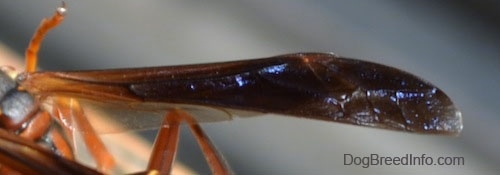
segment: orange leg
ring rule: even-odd
[[[51,129],[48,134],[48,136],[53,143],[57,150],[58,150],[58,154],[65,158],[70,160],[74,160],[73,149],[72,151],[71,147],[65,139],[63,135],[58,131],[60,130]]]
[[[18,135],[29,140],[36,140],[42,137],[43,134],[46,133],[50,126],[51,121],[51,117],[49,113],[45,111],[41,111],[36,114],[25,129]],[[53,142],[58,151],[60,155],[70,160],[74,159],[72,151],[70,146],[61,134],[59,130],[51,129],[48,135]]]
[[[51,117],[49,113],[45,111],[38,111],[23,131],[18,135],[22,138],[32,141],[40,139],[47,130],[50,129]],[[64,138],[59,131],[60,130],[51,129],[48,134],[51,140],[53,141],[54,145],[59,152],[59,155],[73,161],[73,156],[72,151],[70,147]],[[0,165],[0,174],[20,174],[7,167]]]
[[[19,135],[24,138],[31,140],[36,140],[40,138],[46,131],[50,126],[51,118],[50,114],[48,112],[44,111],[42,112],[38,112],[32,119],[29,123],[28,125]]]
[[[41,43],[43,39],[47,33],[49,31],[55,27],[63,21],[66,10],[65,3],[63,2],[61,7],[59,7],[51,18],[45,18],[42,20],[40,25],[33,36],[30,42],[25,54],[26,64],[26,72],[33,72],[36,70],[37,62],[37,55],[40,48]]]
[[[69,106],[69,102],[67,98],[54,98],[54,104],[52,108],[52,113],[54,118],[56,118],[58,122],[62,127],[69,141],[71,141],[71,145],[72,145],[76,144],[74,142],[73,133],[76,126],[75,125],[73,118],[71,107]]]
[[[189,125],[191,131],[198,143],[213,174],[222,175],[232,174],[232,172],[229,167],[229,166],[225,160],[217,150],[210,140],[210,138],[205,133],[200,126],[191,115],[183,111],[179,111],[182,117]]]
[[[177,148],[179,125],[181,121],[187,122],[201,149],[204,154],[213,174],[222,175],[232,174],[231,170],[222,156],[218,152],[211,142],[208,136],[204,133],[202,129],[190,115],[182,110],[174,109],[166,116],[161,128],[160,129],[156,139],[155,144],[149,164],[148,171],[156,170],[160,172],[160,174],[169,174],[170,172]]]
[[[149,161],[148,170],[156,170],[163,174],[168,174],[172,171],[172,167],[177,149],[179,137],[180,126],[180,122],[177,111],[173,110],[173,111],[169,112],[165,118],[158,132],[152,154]]]
[[[96,162],[98,169],[104,172],[107,172],[113,168],[115,163],[113,158],[109,151],[106,148],[104,144],[92,127],[86,117],[81,107],[77,101],[73,99],[69,98],[62,97],[58,97],[54,99],[54,104],[53,106],[58,113],[55,115],[66,129],[67,135],[71,135],[74,131],[73,130],[76,126],[79,130],[79,133],[82,133],[85,145]],[[63,123],[66,121],[71,121],[74,123]]]

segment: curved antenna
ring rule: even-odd
[[[26,72],[34,72],[36,69],[38,57],[38,52],[40,48],[43,39],[50,30],[54,28],[62,22],[67,10],[66,5],[63,1],[61,6],[57,8],[54,14],[51,18],[45,18],[41,21],[40,25],[34,34],[25,53],[26,66],[25,71]]]

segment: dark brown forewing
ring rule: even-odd
[[[63,94],[100,101],[115,100],[129,103],[146,102],[186,104],[269,113],[273,113],[389,129],[423,133],[457,134],[462,130],[461,115],[447,96],[438,88],[408,73],[382,65],[363,61],[342,58],[326,53],[299,53],[260,59],[219,63],[179,66],[91,71],[59,72],[45,72],[29,74],[20,85],[35,94],[44,95]]]

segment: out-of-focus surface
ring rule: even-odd
[[[245,119],[237,119],[230,122],[210,123],[203,125],[237,174],[453,174],[497,174],[500,170],[497,166],[500,162],[500,126],[500,96],[498,92],[500,88],[500,31],[500,4],[489,1],[482,3],[464,0],[452,3],[443,3],[427,1],[306,1],[223,0],[207,2],[189,0],[153,1],[104,1],[90,0],[84,1],[66,0],[70,11],[65,22],[48,36],[42,47],[40,65],[48,70],[93,69],[152,66],[219,61],[272,56],[280,54],[307,51],[335,52],[339,55],[367,60],[393,66],[415,74],[435,84],[447,93],[461,110],[464,118],[464,130],[459,138],[410,134],[280,116],[268,116]],[[50,16],[60,0],[31,2],[25,1],[0,1],[0,40],[21,54],[42,17]],[[374,154],[385,156],[424,155],[435,158],[441,156],[464,157],[465,165],[456,166],[420,165],[389,165],[364,167],[344,164],[344,153],[362,157]],[[178,159],[202,174],[209,172],[193,138],[185,131],[182,137]]]

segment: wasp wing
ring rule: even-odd
[[[218,63],[178,66],[108,70],[60,72],[43,72],[28,74],[19,84],[32,93],[43,96],[54,95],[65,95],[103,102],[116,101],[129,104],[144,103],[158,103],[182,105],[197,105],[196,109],[208,107],[218,109],[248,111],[279,114],[389,129],[423,133],[434,133],[455,135],[462,130],[461,114],[449,98],[441,90],[429,83],[415,76],[400,70],[375,63],[343,58],[327,53],[299,53],[259,59]],[[140,120],[150,120],[148,117]]]

